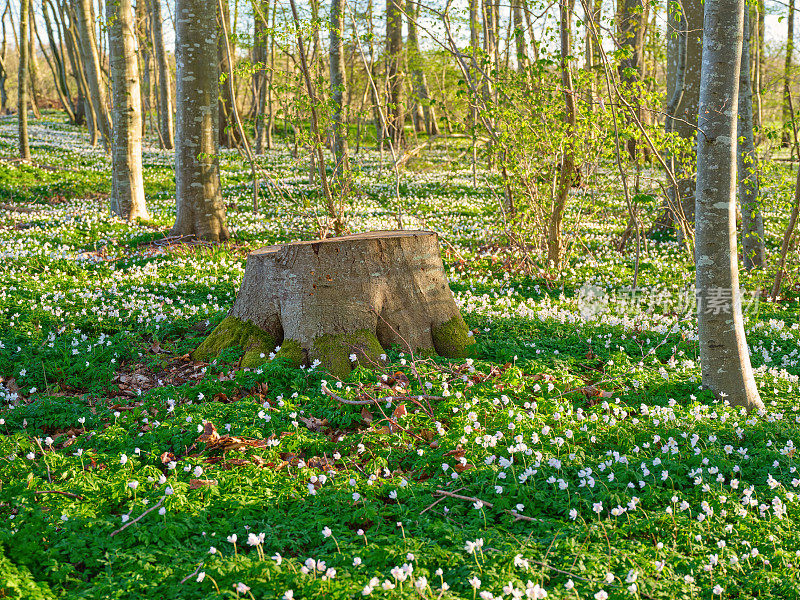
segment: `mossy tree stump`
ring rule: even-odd
[[[353,368],[352,355],[363,365],[375,364],[385,348],[395,344],[407,349],[456,358],[470,356],[475,343],[461,316],[448,285],[435,233],[423,231],[377,231],[315,241],[265,247],[249,254],[241,287],[230,313],[192,355],[196,360],[207,360],[218,355],[225,348],[236,346],[244,348],[242,366],[254,367],[266,362],[276,346],[281,346],[276,356],[288,357],[294,364],[310,364],[319,359],[322,368],[339,377],[345,377]]]

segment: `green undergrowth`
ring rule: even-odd
[[[226,317],[241,282],[248,249],[310,236],[312,219],[293,201],[274,200],[252,215],[246,167],[232,150],[221,159],[234,243],[224,247],[159,246],[175,214],[163,173],[172,158],[151,148],[146,159],[156,191],[148,195],[152,224],[122,224],[90,198],[47,203],[23,228],[1,227],[0,314],[0,598],[108,599],[327,598],[544,598],[630,599],[795,598],[799,584],[800,524],[798,457],[800,329],[796,265],[790,266],[780,301],[749,303],[745,325],[764,410],[745,414],[701,390],[698,351],[690,304],[693,270],[675,240],[649,241],[642,249],[637,291],[630,290],[635,258],[615,251],[613,242],[629,218],[621,192],[591,199],[605,210],[603,222],[587,224],[568,251],[567,265],[556,277],[518,270],[520,259],[489,233],[499,191],[487,171],[473,187],[471,170],[403,174],[402,214],[419,214],[458,251],[444,251],[446,271],[465,322],[454,324],[469,355],[419,356],[400,346],[378,351],[369,336],[336,344],[340,378],[325,364],[308,364],[297,342],[266,339],[238,326],[198,361],[191,355]],[[355,186],[365,190],[347,210],[353,230],[392,228],[396,214],[393,181],[374,167],[377,156],[362,152]],[[33,145],[39,163],[92,165],[96,179],[109,176],[106,159],[69,127],[57,125]],[[279,180],[298,181],[308,170],[282,149],[259,158]],[[767,216],[771,257],[788,214],[777,208]],[[742,276],[746,289],[763,288],[771,278],[769,269]],[[792,172],[766,170],[776,191],[789,190]],[[572,217],[588,208],[589,196],[575,196]]]

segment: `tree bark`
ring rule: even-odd
[[[175,167],[176,179],[176,221],[171,231],[172,235],[193,235],[200,239],[217,242],[229,239],[225,209],[221,194],[218,155],[219,76],[217,10],[210,8],[205,0],[176,0],[176,25],[177,103]]]
[[[739,84],[738,119],[737,140],[738,138],[737,167],[739,183],[739,195],[742,214],[742,243],[744,268],[748,271],[755,267],[763,267],[766,263],[763,219],[759,194],[759,176],[758,159],[754,145],[752,91],[750,83],[749,28],[749,14],[745,8],[744,21],[744,40],[742,46],[742,53]]]
[[[94,31],[95,23],[92,17],[92,9],[91,0],[76,0],[77,27],[79,32],[83,69],[91,98],[94,121],[106,147],[111,148],[111,123],[108,112],[105,89],[101,79],[101,73],[99,55]]]
[[[387,66],[386,82],[388,91],[388,100],[386,129],[389,137],[395,148],[399,148],[403,140],[405,115],[404,111],[402,95],[403,84],[402,80],[403,76],[401,69],[401,55],[403,46],[401,0],[386,0],[386,44]]]
[[[112,151],[112,183],[111,210],[120,217],[129,221],[149,218],[145,202],[142,166],[142,111],[136,48],[136,37],[131,0],[106,0],[107,19],[110,27],[109,52],[112,83],[114,124]]]
[[[242,367],[256,367],[268,361],[277,345],[276,358],[286,358],[296,366],[320,361],[322,368],[340,378],[346,377],[356,363],[366,366],[379,365],[384,349],[396,344],[413,353],[420,351],[461,359],[474,353],[475,341],[463,320],[450,290],[443,267],[436,234],[423,231],[378,231],[312,241],[265,247],[250,254],[239,293],[227,317],[192,355],[197,360],[209,360],[226,347],[237,346],[243,348]]]
[[[345,173],[349,171],[347,137],[347,125],[343,119],[344,108],[343,103],[344,93],[347,85],[346,78],[343,38],[344,32],[344,0],[331,0],[330,15],[331,22],[330,33],[330,75],[331,95],[333,103],[332,122],[332,145],[334,160],[334,173],[342,185]]]
[[[575,173],[574,146],[575,127],[577,118],[573,89],[573,83],[569,60],[571,53],[572,12],[575,0],[560,0],[560,41],[561,45],[560,60],[561,79],[565,104],[565,122],[566,128],[564,150],[559,170],[556,194],[549,218],[547,246],[548,262],[551,267],[558,268],[561,261],[562,239],[562,226],[565,209]]]
[[[696,202],[696,285],[699,347],[703,386],[734,405],[751,409],[763,407],[753,376],[745,334],[739,290],[735,203],[736,127],[738,108],[730,99],[738,97],[739,73],[741,61],[744,0],[705,0],[703,57],[699,106],[698,163]]]
[[[420,52],[416,21],[419,17],[420,4],[418,0],[408,0],[407,7],[407,50],[409,69],[415,94],[422,108],[425,131],[428,136],[437,135],[439,130],[436,118],[435,108],[431,102],[429,90],[423,66],[424,62]]]
[[[219,145],[229,148],[233,148],[241,141],[233,115],[232,99],[228,82],[220,87],[219,107],[218,111],[219,119],[218,127],[219,131]],[[222,37],[219,35],[218,46],[219,73],[228,78],[234,78],[234,64],[228,58]],[[219,28],[221,31],[223,21],[230,32],[230,15],[229,0],[223,0],[221,10],[217,9],[216,13],[219,20]],[[232,48],[231,57],[235,56],[234,48]]]
[[[267,66],[268,62],[269,42],[270,33],[268,27],[270,2],[261,2],[257,0],[257,7],[254,18],[253,61],[258,67],[253,76],[255,91],[255,137],[254,144],[256,154],[263,154],[267,140],[267,114],[268,71]]]
[[[28,75],[29,61],[27,44],[29,23],[29,0],[20,0],[19,48],[18,75],[18,126],[19,148],[20,157],[25,160],[30,160],[30,149],[28,135]]]
[[[701,0],[683,0],[688,36],[686,46],[686,55],[683,96],[676,110],[673,130],[682,138],[691,142],[694,148],[697,132],[697,121],[703,44],[703,5]],[[676,174],[679,189],[678,194],[684,216],[690,227],[694,222],[694,207],[695,180],[691,173]],[[692,151],[688,156],[679,156],[677,164],[685,163],[695,163],[696,152]],[[685,240],[691,237],[691,232],[682,232],[682,236]]]
[[[795,0],[789,0],[787,27],[787,39],[786,52],[784,66],[783,99],[783,115],[782,147],[790,147],[791,129],[789,103],[788,97],[790,93],[791,74],[793,62],[794,40]]]
[[[158,80],[158,105],[160,138],[166,150],[174,148],[174,107],[168,59],[164,48],[161,5],[161,0],[152,0],[152,21],[155,59],[157,64]]]

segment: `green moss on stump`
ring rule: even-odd
[[[276,341],[272,336],[253,324],[230,316],[222,321],[191,355],[192,359],[205,361],[217,357],[223,349],[240,346],[245,352],[242,362],[242,366],[252,368],[260,365],[268,361],[268,355],[276,347]]]
[[[379,360],[380,355],[384,352],[374,333],[365,329],[350,333],[334,335],[326,334],[316,339],[313,343],[310,355],[310,360],[320,360],[321,368],[341,379],[345,378],[352,370],[351,354],[355,354],[359,364],[367,367],[374,366]]]
[[[285,340],[281,344],[280,349],[275,355],[275,359],[281,358],[287,360],[291,366],[296,368],[307,362],[306,361],[306,354],[300,343],[295,340]]]
[[[437,353],[441,356],[449,358],[466,358],[474,355],[476,342],[463,319],[460,315],[457,315],[441,325],[432,328],[433,343]]]

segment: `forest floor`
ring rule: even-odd
[[[597,194],[573,194],[567,267],[556,277],[520,273],[498,234],[497,189],[483,170],[475,187],[470,169],[437,151],[402,174],[400,200],[405,226],[439,231],[452,290],[479,345],[475,360],[422,359],[393,347],[382,371],[359,368],[343,383],[311,368],[291,368],[276,360],[254,370],[237,368],[235,351],[213,364],[191,362],[187,355],[224,316],[238,289],[247,252],[258,246],[314,237],[314,199],[306,183],[307,168],[281,149],[262,157],[274,193],[253,216],[245,164],[233,151],[222,154],[223,185],[234,241],[225,247],[171,243],[163,238],[174,217],[172,153],[149,149],[144,157],[151,222],[131,225],[109,216],[104,198],[109,186],[109,160],[80,133],[52,119],[31,125],[35,167],[12,162],[16,122],[0,121],[0,418],[0,597],[9,598],[383,598],[797,598],[800,587],[800,479],[797,450],[800,415],[800,333],[796,265],[779,302],[747,303],[747,332],[765,412],[747,415],[701,391],[691,287],[694,267],[674,241],[650,242],[642,249],[638,292],[630,293],[634,255],[613,249],[627,215],[613,181]],[[393,229],[397,212],[392,169],[377,170],[377,155],[361,153],[348,214],[351,230]],[[794,177],[786,164],[771,168],[765,194],[774,200],[767,215],[769,255],[775,256]],[[342,405],[320,391],[323,381],[343,397],[406,395],[406,401],[362,407]],[[773,271],[742,276],[747,290],[769,287]]]

